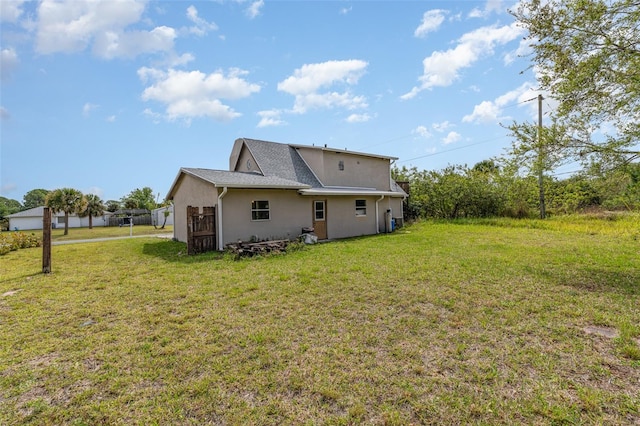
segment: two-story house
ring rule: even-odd
[[[391,177],[391,164],[397,158],[323,147],[286,144],[241,138],[235,141],[230,157],[229,171],[194,168],[181,168],[166,197],[174,202],[174,238],[185,243],[187,239],[187,207],[215,207],[216,247],[221,251],[227,243],[255,239],[293,239],[311,227],[319,239],[331,239],[374,234],[391,230],[393,221],[402,219],[402,201],[407,195]]]

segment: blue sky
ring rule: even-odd
[[[500,123],[537,119],[537,101],[536,78],[529,61],[526,34],[506,11],[516,4],[512,1],[246,1],[234,0],[200,1],[79,0],[37,1],[1,0],[0,195],[22,202],[25,193],[35,188],[54,189],[68,186],[104,199],[119,199],[135,189],[148,186],[164,198],[180,167],[199,167],[226,170],[234,139],[244,137],[296,144],[319,145],[399,157],[396,165],[439,170],[450,164],[469,164],[503,154],[511,139]]]

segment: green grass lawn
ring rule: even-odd
[[[40,275],[42,250],[38,248],[14,251],[0,259],[0,424],[194,424],[533,424],[639,424],[640,418],[640,224],[638,215],[621,218],[553,219],[544,222],[503,220],[417,223],[390,234],[320,244],[283,255],[238,260],[216,253],[188,257],[185,244],[153,237],[53,246],[52,274]]]

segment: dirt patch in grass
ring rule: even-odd
[[[584,332],[588,334],[601,336],[612,339],[619,337],[619,333],[618,330],[612,327],[598,326],[594,325],[590,325],[583,328]]]

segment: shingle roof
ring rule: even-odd
[[[8,218],[27,217],[43,217],[44,213],[44,206],[40,206],[19,212],[9,215],[5,216]]]
[[[270,177],[277,177],[292,181],[299,182],[312,187],[321,187],[322,185],[295,148],[287,144],[278,143],[252,139],[242,138],[254,158],[258,166],[265,176]]]
[[[171,187],[167,196],[172,199],[172,193],[181,174],[185,173],[201,179],[210,183],[217,187],[222,187],[276,189],[297,189],[306,194],[334,193],[337,195],[362,194],[398,196],[407,196],[393,181],[391,191],[381,191],[368,188],[350,188],[347,192],[346,188],[325,188],[298,152],[299,145],[293,145],[246,138],[236,139],[236,144],[241,142],[245,145],[252,155],[262,173],[218,170],[195,168],[181,168],[179,173]],[[356,154],[389,159],[395,158],[368,154],[352,153]],[[317,149],[328,150],[326,147]]]
[[[295,189],[309,188],[309,185],[296,181],[290,180],[275,176],[264,176],[256,173],[244,172],[237,172],[218,170],[195,168],[182,168],[181,171],[204,180],[213,184],[218,187],[266,188]]]

